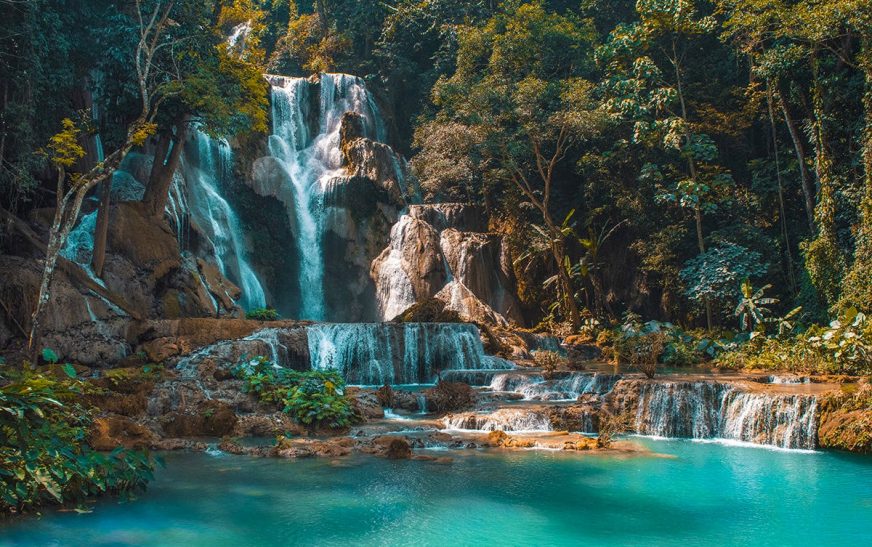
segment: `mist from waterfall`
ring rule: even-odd
[[[298,318],[317,320],[326,320],[323,237],[325,221],[325,191],[332,179],[342,174],[342,153],[340,147],[340,130],[342,115],[346,112],[355,112],[363,116],[367,135],[379,140],[383,139],[384,131],[377,109],[360,78],[344,74],[322,74],[318,85],[306,79],[275,76],[268,76],[272,89],[272,134],[269,138],[269,150],[282,169],[293,196],[292,202],[287,204],[300,251],[299,284],[301,307]],[[312,112],[311,92],[320,88],[317,114]]]
[[[188,214],[212,246],[214,259],[222,274],[238,285],[242,292],[240,304],[245,310],[263,307],[267,304],[264,290],[246,255],[246,249],[238,216],[223,195],[223,184],[231,179],[233,166],[232,149],[226,141],[213,139],[198,130],[195,134],[195,154],[184,156],[185,201]],[[183,201],[177,191],[172,201],[174,212]]]

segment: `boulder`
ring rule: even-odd
[[[185,412],[178,411],[162,416],[160,420],[165,434],[171,437],[219,437],[230,434],[234,429],[238,419],[232,408],[225,403],[213,399],[202,403],[191,411]]]
[[[96,450],[110,451],[120,446],[127,448],[136,449],[148,448],[157,440],[157,436],[147,428],[126,417],[114,415],[109,415],[95,418],[88,433],[88,444]]]
[[[372,442],[372,452],[376,455],[390,459],[409,459],[412,455],[411,445],[408,440],[401,436],[388,435],[376,437]]]

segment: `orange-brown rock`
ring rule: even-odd
[[[120,446],[138,449],[147,448],[157,441],[157,436],[150,430],[126,417],[114,415],[102,416],[94,420],[88,434],[88,442],[91,447],[97,450],[110,451]]]
[[[214,400],[209,400],[202,403],[193,411],[180,411],[172,412],[161,417],[161,422],[164,433],[171,437],[197,437],[222,436],[232,433],[238,419],[232,408],[225,403]]]
[[[389,459],[407,459],[412,456],[412,452],[410,443],[405,437],[393,435],[384,435],[373,439],[369,452],[379,456],[385,457]]]

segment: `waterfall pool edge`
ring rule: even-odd
[[[89,515],[49,511],[41,518],[27,517],[0,525],[0,545],[170,545],[338,545],[342,544],[441,545],[450,542],[464,545],[509,544],[544,545],[598,544],[699,545],[783,544],[858,545],[872,542],[872,458],[828,452],[805,453],[680,440],[659,440],[634,438],[662,457],[582,455],[543,451],[477,451],[469,455],[446,450],[455,460],[449,465],[361,456],[342,459],[279,460],[197,453],[170,453],[148,492],[134,501],[98,500]]]

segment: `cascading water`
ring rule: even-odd
[[[269,139],[270,154],[277,160],[283,171],[292,197],[285,202],[294,228],[300,254],[299,283],[301,299],[300,319],[326,320],[323,240],[325,209],[324,194],[332,179],[341,175],[342,157],[340,146],[340,131],[342,115],[346,112],[355,112],[362,115],[367,136],[383,140],[384,130],[376,107],[360,78],[343,74],[322,74],[320,80],[320,95],[316,134],[312,135],[310,95],[315,84],[306,79],[268,76],[272,89],[272,110],[273,132]]]
[[[598,373],[571,372],[563,377],[551,380],[547,380],[540,374],[501,373],[494,376],[491,381],[490,389],[496,391],[520,393],[525,400],[546,401],[561,401],[576,400],[580,395],[590,393],[600,395],[608,394],[621,377],[617,375]]]
[[[213,139],[198,130],[195,135],[195,154],[184,156],[185,199],[176,194],[172,202],[174,211],[179,210],[184,202],[192,222],[196,224],[212,246],[215,260],[222,274],[238,284],[242,291],[241,304],[246,310],[265,306],[266,300],[263,288],[247,258],[240,224],[236,214],[222,194],[222,184],[228,180],[232,173],[232,150],[226,141]]]
[[[701,439],[717,438],[771,445],[786,448],[814,449],[816,445],[817,418],[817,405],[815,396],[760,393],[740,390],[728,383],[701,382],[673,382],[639,383],[636,407],[625,409],[635,413],[635,428],[638,433],[664,437],[685,437]]]
[[[426,323],[388,324],[374,323],[322,324],[307,327],[309,355],[313,369],[335,369],[340,371],[348,383],[364,385],[433,383],[442,371],[496,369],[512,367],[511,363],[485,355],[476,326],[467,324]]]
[[[446,429],[487,431],[532,432],[552,431],[552,424],[546,412],[539,409],[530,409],[520,408],[516,409],[505,408],[489,413],[464,413],[449,415],[442,420]]]

